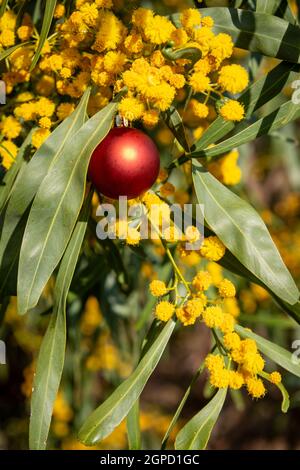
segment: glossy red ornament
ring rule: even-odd
[[[125,196],[129,199],[137,197],[150,188],[153,184],[158,176],[160,165],[159,153],[153,141],[145,134],[141,131],[133,128],[121,127],[117,127],[112,129],[94,151],[90,161],[88,173],[90,179],[100,193],[112,199],[118,199],[119,196]]]

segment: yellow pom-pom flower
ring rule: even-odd
[[[138,245],[140,241],[141,237],[140,232],[136,228],[128,226],[128,229],[126,239],[126,244],[131,245]]]
[[[185,238],[188,242],[193,243],[197,242],[200,239],[201,235],[197,227],[191,225],[191,226],[186,227],[185,232]]]
[[[8,140],[3,140],[1,141],[0,152],[0,157],[2,158],[1,162],[2,166],[6,169],[9,169],[13,163],[17,155],[18,149],[17,147],[12,141]]]
[[[197,9],[193,8],[189,8],[184,10],[183,10],[181,14],[180,15],[180,21],[182,25],[188,32],[192,32],[192,31],[196,26],[200,26],[201,22],[201,14]]]
[[[122,72],[124,68],[127,59],[125,54],[121,53],[123,52],[110,51],[105,55],[103,63],[105,71],[116,75]]]
[[[245,116],[245,112],[244,108],[242,104],[235,100],[227,100],[220,108],[219,110],[220,114],[225,120],[238,122],[242,120]]]
[[[142,118],[143,123],[146,127],[151,129],[152,128],[156,126],[159,120],[159,113],[157,110],[151,109],[152,110],[148,110],[143,113]]]
[[[157,305],[155,311],[156,318],[164,322],[166,322],[173,316],[175,309],[174,305],[171,303],[167,301],[163,301],[158,304]]]
[[[269,376],[269,378],[270,382],[276,385],[279,385],[277,384],[281,383],[282,379],[281,374],[277,371],[272,372]]]
[[[216,328],[214,327],[220,328],[222,324],[224,316],[224,314],[222,310],[219,306],[209,306],[211,307],[207,307],[203,313],[203,320],[207,327],[212,328]]]
[[[243,386],[244,382],[244,378],[242,374],[240,372],[231,370],[229,372],[228,370],[229,378],[229,387],[235,390],[237,390],[241,388]]]
[[[41,146],[51,133],[48,129],[43,128],[39,128],[33,133],[32,138],[32,145],[37,149]]]
[[[266,392],[265,386],[264,385],[261,379],[252,377],[250,377],[245,380],[248,392],[253,398],[260,398],[264,396]]]
[[[171,39],[172,32],[175,30],[175,26],[167,18],[157,15],[150,19],[146,24],[144,28],[144,33],[146,40],[153,44],[158,45],[165,43]]]
[[[176,309],[176,315],[183,325],[186,326],[193,325],[198,317],[202,314],[205,303],[202,298],[195,298],[190,300],[182,307],[180,307]]]
[[[139,99],[132,97],[126,97],[121,100],[121,101],[119,105],[119,111],[122,117],[131,121],[139,119],[142,117],[144,110],[144,105]]]
[[[209,110],[208,106],[203,103],[198,102],[195,100],[193,100],[191,104],[191,108],[196,117],[201,118],[199,119],[204,119],[208,116],[209,112]]]
[[[221,259],[224,255],[226,250],[224,244],[215,236],[211,236],[206,238],[205,238],[200,249],[200,255],[212,261],[217,261]]]
[[[212,278],[209,272],[207,271],[199,271],[195,277],[193,278],[192,283],[193,287],[198,291],[202,291],[207,290],[210,286],[212,282]]]
[[[154,280],[150,283],[149,287],[150,291],[153,296],[157,297],[165,295],[168,291],[168,290],[164,282],[159,280]]]
[[[230,350],[233,349],[238,349],[240,346],[241,340],[238,334],[234,332],[230,332],[226,334],[225,334],[223,338],[224,344],[226,348]]]
[[[60,4],[57,4],[54,12],[54,18],[58,19],[63,17],[65,13],[65,7],[62,3],[58,3]]]
[[[219,284],[218,287],[218,291],[220,296],[224,298],[230,298],[235,296],[236,294],[236,290],[234,285],[231,281],[227,279],[223,279]]]
[[[14,139],[18,137],[21,131],[22,127],[18,120],[16,119],[12,116],[7,116],[0,124],[0,130],[3,135],[8,139]]]
[[[225,313],[223,316],[223,318],[220,326],[219,326],[221,330],[224,334],[231,332],[234,330],[235,321],[234,317],[230,314],[229,313]]]
[[[202,93],[210,89],[210,80],[207,76],[200,72],[194,72],[191,76],[189,82],[194,92],[197,92]]]
[[[220,369],[224,368],[224,357],[219,354],[209,354],[205,359],[205,365],[206,367],[210,372],[216,369]]]
[[[234,94],[242,92],[247,86],[249,82],[248,72],[240,65],[233,64],[224,66],[220,69],[218,80],[218,83],[223,91],[227,91]]]
[[[39,126],[42,128],[46,129],[50,129],[52,124],[51,120],[47,117],[43,117],[39,119]]]

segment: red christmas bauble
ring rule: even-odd
[[[137,197],[150,188],[153,184],[158,176],[160,164],[159,154],[153,140],[141,131],[133,128],[121,127],[117,127],[112,129],[94,151],[90,161],[88,173],[90,179],[100,193],[112,199],[116,199],[120,196],[125,196],[129,199]]]

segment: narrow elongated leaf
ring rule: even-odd
[[[44,287],[61,258],[63,254],[76,222],[83,200],[85,189],[88,165],[91,154],[95,148],[110,130],[117,107],[117,99],[89,119],[74,136],[67,142],[65,150],[52,166],[40,186],[34,199],[29,216],[22,243],[19,265],[18,282],[18,307],[20,313],[24,313],[29,309],[35,306],[38,301]]]
[[[18,262],[20,254],[22,239],[26,224],[29,212],[29,210],[27,210],[20,219],[17,224],[14,231],[11,236],[6,246],[5,253],[1,260],[0,275],[1,280],[0,287],[0,300],[5,296],[16,296],[17,274]],[[2,213],[1,212],[1,217],[5,216],[5,212],[6,208],[5,207]]]
[[[254,112],[280,93],[286,84],[295,79],[300,71],[300,66],[296,64],[293,65],[286,62],[282,62],[273,69],[265,76],[258,80],[252,85],[239,97],[239,101],[245,106],[245,119],[251,118]],[[236,125],[234,122],[224,120],[220,115],[209,127],[204,133],[197,143],[192,147],[192,151],[204,150],[210,144],[215,143],[233,130]]]
[[[127,426],[128,444],[129,450],[140,450],[141,446],[141,436],[139,420],[139,410],[140,412],[139,404],[139,400],[137,400],[129,412],[127,418]]]
[[[140,395],[150,376],[154,370],[167,344],[175,326],[175,322],[171,319],[164,327],[161,332],[147,352],[143,357],[135,370],[128,379],[127,379],[116,389],[104,403],[91,414],[83,425],[79,432],[79,438],[85,445],[92,445],[103,439],[111,433],[126,416]]]
[[[295,63],[299,63],[300,59],[300,28],[278,17],[263,13],[259,13],[248,10],[237,9],[221,7],[211,8],[199,9],[202,13],[213,17],[214,21],[214,31],[217,33],[222,32],[226,32],[232,37],[236,47],[260,53],[264,55]]]
[[[259,79],[253,84],[239,97],[239,101],[244,104],[246,119],[251,117],[254,112],[256,111],[267,102],[280,93],[285,85],[296,78],[300,70],[300,66],[297,64],[291,64],[286,62],[282,62],[273,69],[265,76]],[[216,143],[234,129],[236,125],[234,122],[224,120],[220,115],[208,128],[201,137],[191,148],[191,152],[199,152],[205,149],[211,144]],[[188,156],[183,156],[176,163],[182,163],[188,159]]]
[[[289,395],[285,387],[282,383],[278,383],[277,386],[280,391],[282,395],[282,398],[281,411],[286,414],[290,406],[290,400]]]
[[[0,213],[8,200],[13,186],[16,178],[23,165],[27,164],[24,158],[31,142],[31,138],[33,131],[33,129],[27,136],[19,150],[16,158],[13,164],[4,176],[3,180],[0,184]]]
[[[204,150],[199,150],[199,147],[189,155],[192,157],[205,157],[209,159],[219,156],[227,152],[236,147],[246,143],[252,141],[261,136],[269,134],[278,129],[284,126],[290,122],[300,117],[300,107],[291,101],[287,102],[266,116],[258,120],[253,124],[236,133],[236,134],[216,145],[212,148]]]
[[[55,0],[47,0],[45,3],[45,11],[44,11],[42,27],[37,47],[31,64],[30,71],[34,70],[33,69],[36,65],[39,59],[42,50],[48,35],[51,25],[56,5],[57,1]]]
[[[281,2],[281,0],[256,0],[256,12],[269,14],[273,15],[275,12],[278,6]]]
[[[267,290],[270,294],[275,302],[282,310],[293,318],[296,322],[300,324],[300,303],[299,301],[292,305],[284,301],[274,294],[270,288],[266,285],[245,267],[229,250],[226,250],[225,254],[219,262],[221,266],[235,274],[241,276],[249,281],[257,284],[261,286]],[[206,229],[205,230],[205,236],[215,235],[214,233]]]
[[[47,331],[42,343],[37,363],[37,368],[34,380],[32,397],[31,402],[31,410],[29,434],[29,441],[30,449],[35,450],[44,450],[46,447],[46,443],[50,425],[53,407],[59,386],[63,369],[65,355],[66,337],[66,305],[67,297],[71,282],[79,255],[86,229],[90,206],[91,194],[87,199],[80,218],[77,223],[59,268],[55,286],[54,299],[54,307]]]
[[[51,167],[61,155],[66,143],[81,127],[84,123],[87,103],[89,96],[89,89],[83,96],[76,110],[57,127],[42,146],[39,148],[25,168],[21,175],[18,175],[14,189],[6,209],[0,243],[0,263],[10,239],[15,229],[18,225],[23,215],[28,209],[42,181]],[[0,267],[0,277],[2,272]]]
[[[227,392],[227,388],[220,388],[218,391],[209,403],[198,413],[181,429],[176,438],[175,443],[175,450],[204,450],[206,447],[210,437],[213,428],[217,420],[225,400]]]
[[[0,54],[0,62],[7,58],[8,57],[14,52],[21,47],[25,46],[31,43],[32,42],[28,41],[26,42],[20,43],[7,49],[6,49],[1,53]]]
[[[0,8],[0,18],[3,15],[6,9],[8,2],[8,0],[2,0]]]
[[[285,369],[300,378],[300,365],[297,361],[293,361],[292,352],[286,350],[280,346],[264,338],[248,329],[244,328],[240,325],[236,325],[235,329],[238,334],[244,338],[250,338],[255,340],[258,346],[259,350],[273,361]]]
[[[200,375],[203,371],[205,366],[203,361],[202,363],[194,375],[180,402],[174,415],[163,438],[162,443],[161,450],[165,449],[169,438],[171,433],[173,430],[179,418],[187,400],[189,397],[193,387],[198,379]]]
[[[205,210],[205,218],[208,224],[224,244],[245,267],[273,291],[277,295],[285,301],[291,304],[296,303],[299,297],[299,292],[276,247],[263,221],[254,209],[246,202],[223,185],[199,163],[195,161],[193,165],[193,179],[197,197],[200,204],[204,204]]]
[[[189,146],[186,135],[185,129],[180,115],[176,108],[173,106],[171,106],[168,111],[167,110],[164,114],[164,118],[165,122],[179,143],[183,148],[186,152],[189,152]]]
[[[293,24],[297,22],[293,14],[289,5],[289,0],[257,0],[256,5],[256,11],[260,13],[264,13],[272,15],[278,16]]]

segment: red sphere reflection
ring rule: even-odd
[[[159,153],[153,141],[145,134],[139,130],[132,128],[121,127],[117,128],[113,128],[100,144],[96,148],[93,153],[90,161],[88,173],[91,180],[99,192],[109,198],[116,199],[120,196],[126,196],[130,199],[137,197],[150,188],[153,184],[158,176],[160,164]]]

